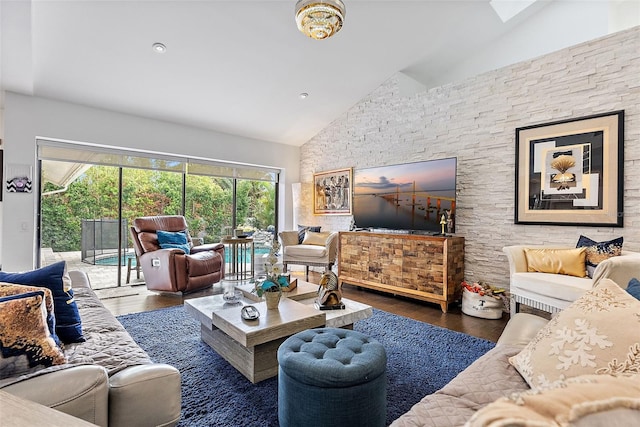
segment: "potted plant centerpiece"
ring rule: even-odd
[[[286,276],[282,275],[282,271],[279,265],[277,265],[278,259],[277,254],[281,246],[276,236],[274,236],[265,267],[266,273],[266,278],[262,281],[256,281],[256,292],[259,297],[264,296],[266,303],[268,309],[277,309],[282,293],[282,288],[289,286],[289,282]]]

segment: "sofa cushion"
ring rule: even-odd
[[[45,306],[47,314],[46,319],[49,332],[56,343],[56,344],[60,345],[61,343],[55,331],[55,318],[53,297],[51,292],[48,288],[42,287],[30,286],[7,283],[0,283],[0,297],[22,294],[29,292],[33,292],[40,291],[44,292],[45,298]]]
[[[640,367],[640,319],[637,315],[640,311],[640,302],[609,279],[603,279],[600,283],[554,317],[519,354],[509,359],[532,388],[551,386],[558,381],[586,374],[624,374],[637,373]]]
[[[292,246],[286,246],[284,249],[284,254],[289,257],[317,258],[323,258],[327,256],[328,252],[325,246],[309,245],[294,245]]]
[[[609,241],[597,242],[585,236],[581,235],[576,246],[577,248],[584,247],[586,248],[586,263],[587,273],[589,277],[592,277],[596,267],[601,262],[612,257],[621,255],[623,243],[623,236]]]
[[[304,245],[309,245],[326,246],[327,238],[332,234],[329,232],[315,232],[307,231],[303,240],[301,244]]]
[[[24,374],[55,365],[60,365],[66,363],[66,359],[62,351],[51,336],[47,324],[47,313],[45,301],[45,290],[41,290],[20,294],[0,297],[0,379]]]
[[[316,232],[320,232],[321,230],[321,226],[312,226],[298,225],[298,244],[302,244],[303,241],[305,236],[306,231]]]
[[[592,288],[592,281],[588,278],[581,278],[574,276],[546,273],[539,273],[513,273],[511,280],[511,292],[517,289],[536,294],[547,296],[566,301],[573,302],[586,292]]]
[[[0,271],[0,281],[18,284],[45,287],[51,290],[54,300],[54,311],[56,323],[56,333],[63,343],[83,342],[84,338],[82,332],[81,320],[71,287],[71,282],[66,269],[66,262],[62,261],[38,269],[22,273],[10,273]]]
[[[186,254],[190,254],[190,246],[186,232],[187,231],[171,232],[159,230],[156,233],[159,244],[161,248],[166,249],[170,249],[174,248],[183,250]]]
[[[527,271],[568,275],[579,277],[586,277],[585,261],[586,253],[586,248],[566,249],[538,248],[525,248],[524,251],[527,262]]]
[[[211,274],[212,271],[219,271],[223,262],[222,257],[218,252],[210,251],[203,252],[199,252],[189,255],[185,255],[189,277],[205,276]]]
[[[83,320],[86,342],[65,345],[65,354],[70,364],[95,364],[105,368],[110,376],[130,366],[152,363],[149,357],[143,349],[139,347],[122,325],[104,305],[90,288],[77,288],[76,291],[78,308]]]
[[[620,408],[640,410],[640,376],[636,375],[631,377],[615,377],[607,375],[585,375],[558,382],[553,388],[541,390],[532,390],[502,398],[479,410],[468,422],[467,427],[488,427],[509,425],[513,427],[574,425],[579,420],[593,414],[607,412]],[[610,418],[606,425],[623,425],[615,423],[615,419]],[[640,412],[637,412],[635,422],[640,416]]]

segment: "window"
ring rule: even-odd
[[[277,187],[278,171],[250,165],[238,165],[226,162],[121,150],[107,147],[38,140],[41,184],[40,213],[40,246],[43,252],[64,253],[68,261],[82,263],[72,267],[87,270],[93,264],[113,273],[112,285],[120,285],[135,266],[135,256],[129,236],[129,228],[136,217],[154,215],[185,215],[191,235],[206,244],[220,241],[224,227],[242,228],[249,232],[261,231],[275,236],[277,219]],[[120,265],[121,269],[107,268]]]

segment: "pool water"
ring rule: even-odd
[[[255,248],[254,250],[254,254],[256,258],[260,257],[265,254],[269,254],[269,249],[267,248]],[[250,250],[244,250],[245,253],[240,255],[246,260],[247,264],[252,262],[251,258],[251,254]],[[231,251],[226,250],[225,253],[225,263],[230,263],[231,261]]]
[[[117,265],[118,255],[110,255],[95,260],[95,265],[113,266]],[[120,256],[120,266],[127,266],[127,259],[132,259],[132,267],[136,267],[136,257],[134,253],[128,253],[124,256]],[[269,248],[255,248],[254,252],[256,257],[259,257],[265,254],[269,254]],[[244,255],[247,263],[251,263],[251,255],[250,250],[246,250]],[[230,251],[225,251],[225,263],[231,263],[231,255]]]
[[[96,258],[94,264],[97,265],[113,266],[117,265],[118,255],[111,255],[103,257],[99,258]],[[124,256],[120,256],[120,261],[122,266],[127,265],[127,259],[133,259],[132,266],[136,266],[136,257],[134,253],[129,253]]]

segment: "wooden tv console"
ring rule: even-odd
[[[461,291],[461,283],[464,279],[464,238],[452,236],[430,236],[424,235],[366,232],[339,232],[339,282],[346,283],[440,304],[442,311],[446,313],[450,303],[460,299]]]

